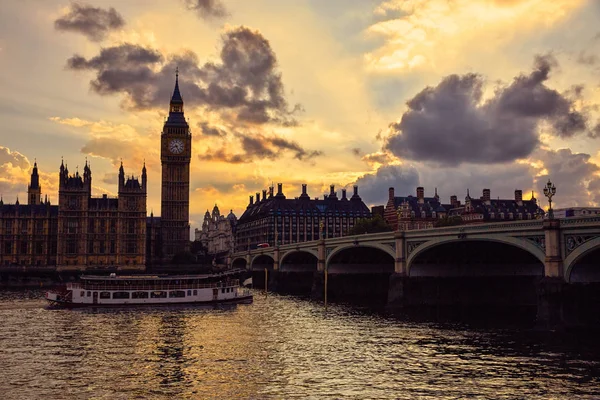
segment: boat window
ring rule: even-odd
[[[100,298],[103,299],[110,299],[111,295],[110,297],[110,292],[100,292]]]
[[[85,292],[83,291],[80,292],[80,297],[84,297],[85,296]]]
[[[148,292],[144,292],[138,291],[139,292],[134,292],[132,293],[132,297],[133,299],[137,299],[148,298]]]
[[[87,297],[90,297],[91,296],[91,292],[89,291],[87,291]]]
[[[197,290],[193,290],[193,295],[196,296],[197,294]]]
[[[193,295],[191,294],[191,290],[188,290],[187,293],[188,297],[189,296]]]
[[[155,292],[151,292],[151,298],[166,298],[167,296],[167,292],[161,291],[153,291]]]
[[[130,297],[130,296],[129,292],[114,292],[112,298],[115,299],[129,299]]]
[[[169,297],[172,298],[178,298],[185,297],[185,291],[181,290],[179,291],[170,291],[169,293]]]
[[[222,288],[221,291],[221,293],[225,293],[225,288]]]

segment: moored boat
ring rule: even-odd
[[[51,306],[73,307],[100,306],[151,305],[174,304],[239,303],[251,303],[253,298],[251,293],[248,289],[240,287],[240,281],[234,277],[241,274],[244,270],[233,270],[222,273],[206,275],[176,275],[172,276],[158,275],[117,275],[113,273],[108,276],[100,276],[84,275],[80,277],[80,281],[75,283],[68,283],[63,287],[47,292],[45,296]]]

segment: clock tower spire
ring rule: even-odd
[[[174,91],[170,101],[169,110],[169,115],[163,127],[161,138],[161,160],[162,172],[161,205],[162,257],[165,263],[170,263],[176,254],[189,250],[190,231],[189,222],[189,190],[190,172],[189,168],[191,157],[191,133],[183,111],[184,103],[180,92],[178,79],[179,73],[177,68]]]

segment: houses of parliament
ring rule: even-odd
[[[145,163],[141,170],[141,177],[126,176],[122,162],[119,169],[117,198],[109,197],[105,194],[100,197],[92,197],[92,171],[86,160],[82,175],[77,171],[72,175],[63,161],[59,168],[59,182],[58,205],[51,205],[46,194],[42,200],[42,188],[40,184],[37,161],[34,165],[28,189],[27,204],[20,204],[18,198],[14,204],[4,204],[0,198],[0,266],[49,267],[59,271],[113,268],[120,270],[144,270],[148,265],[169,264],[175,255],[189,250],[189,190],[191,150],[191,132],[184,116],[183,103],[176,74],[175,87],[170,102],[169,113],[161,135],[161,159],[162,175],[161,198],[161,217],[147,216],[147,174]]]

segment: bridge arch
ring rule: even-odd
[[[564,274],[565,281],[570,282],[579,281],[577,277],[572,276],[575,268],[579,266],[581,262],[588,258],[589,254],[596,252],[600,253],[600,236],[588,241],[580,245],[567,256],[564,261],[564,265],[565,275]],[[600,283],[600,271],[598,274],[598,280]]]
[[[231,268],[234,269],[239,269],[237,268],[245,269],[248,267],[246,258],[244,257],[237,257],[233,259],[231,263]]]
[[[308,250],[293,250],[285,252],[280,259],[280,272],[289,272],[293,271],[300,272],[300,271],[307,272],[312,272],[317,271],[318,261],[318,257],[317,252],[314,251]]]
[[[376,243],[370,243],[366,243],[342,245],[332,249],[330,253],[326,258],[326,264],[329,272],[334,273],[338,272],[345,273],[378,273],[393,272],[394,268],[395,250],[389,246]],[[343,256],[348,256],[351,255],[352,261],[342,260]]]
[[[480,237],[458,238],[454,237],[444,238],[438,238],[419,245],[407,258],[407,271],[410,276],[411,274],[411,270],[415,260],[429,250],[439,246],[454,243],[492,242],[493,243],[498,243],[518,248],[526,252],[537,259],[541,264],[543,266],[545,262],[545,252],[539,247],[523,238],[507,236],[505,237]]]
[[[337,255],[345,250],[352,248],[371,248],[380,250],[388,254],[395,259],[395,251],[391,247],[384,245],[376,243],[361,243],[357,245],[351,244],[341,245],[333,249],[330,253],[326,258],[326,264],[329,265],[330,261]]]
[[[251,259],[250,264],[252,270],[258,270],[262,271],[266,268],[270,270],[274,270],[274,259],[271,255],[267,254],[260,254],[256,255]]]

